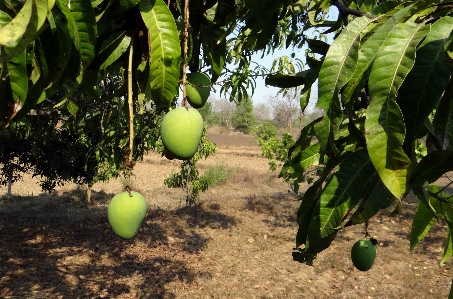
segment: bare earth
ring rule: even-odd
[[[442,267],[437,266],[442,255],[446,231],[445,223],[438,223],[425,240],[411,254],[409,249],[410,220],[416,209],[416,202],[412,196],[405,203],[401,214],[393,219],[388,217],[389,210],[376,217],[370,224],[371,233],[380,243],[376,262],[369,272],[361,272],[354,269],[349,257],[352,244],[364,235],[362,226],[348,228],[340,232],[330,248],[320,254],[312,267],[294,262],[291,255],[297,229],[296,214],[299,202],[277,175],[269,170],[266,159],[261,158],[260,151],[252,137],[212,130],[208,138],[218,144],[218,154],[199,163],[202,170],[211,165],[225,164],[238,168],[239,172],[222,184],[202,193],[199,206],[189,208],[185,207],[183,190],[166,188],[163,181],[170,173],[178,170],[179,162],[168,160],[152,153],[136,166],[134,187],[148,200],[148,215],[138,235],[131,240],[120,239],[110,229],[107,218],[107,204],[115,194],[122,191],[121,179],[95,185],[93,191],[94,203],[88,205],[84,200],[84,191],[73,185],[63,186],[50,195],[43,194],[31,177],[13,185],[13,198],[0,197],[0,298],[292,298],[447,298],[453,273],[450,260]]]

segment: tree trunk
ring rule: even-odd
[[[88,183],[87,185],[86,198],[88,203],[91,203],[91,187]]]
[[[8,179],[7,194],[9,196],[13,195],[12,194],[12,176],[13,175],[9,174]]]

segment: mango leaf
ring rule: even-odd
[[[150,77],[151,93],[154,101],[159,104],[165,106],[169,106],[171,102],[177,94],[177,89],[180,73],[181,53],[179,41],[179,33],[176,27],[175,20],[166,5],[162,0],[142,0],[139,5],[142,17],[150,35],[149,46],[150,44]]]
[[[405,132],[405,128],[401,111],[395,100],[397,91],[413,65],[415,56],[415,49],[420,40],[425,37],[429,28],[423,24],[409,22],[397,25],[391,32],[379,50],[371,70],[369,85],[371,101],[367,111],[367,116],[365,124],[367,146],[368,152],[379,175],[384,184],[396,198],[401,199],[407,191],[407,178],[410,161],[402,148]]]
[[[27,28],[24,33],[21,37],[17,44],[16,44],[10,48],[8,48],[0,54],[0,62],[7,61],[11,60],[11,58],[22,53],[29,47],[31,42],[37,38],[39,31],[44,24],[47,14],[48,8],[46,0],[38,0],[33,2],[32,9],[33,11],[30,19],[28,23]]]
[[[444,248],[444,252],[442,258],[439,263],[441,267],[450,257],[452,257],[453,255],[453,242],[451,234],[452,234],[452,231],[449,224],[447,227],[447,235],[446,242]]]
[[[434,182],[447,172],[453,170],[453,151],[445,150],[436,150],[423,157],[417,165],[414,170],[411,176],[410,183],[412,188],[419,187],[429,184]]]
[[[122,15],[131,9],[135,6],[141,1],[139,0],[117,0],[111,5],[110,12],[113,17],[118,17]]]
[[[371,176],[370,182],[367,187],[362,197],[363,203],[362,207],[357,210],[351,218],[352,224],[357,224],[365,222],[372,218],[383,206],[387,204],[391,193],[385,186],[377,173],[376,173]]]
[[[334,41],[330,47],[325,58],[319,74],[319,83],[317,108],[322,109],[326,111],[326,116],[321,123],[316,126],[316,135],[321,145],[321,149],[324,150],[328,144],[335,153],[337,150],[333,144],[334,136],[342,119],[342,111],[338,94],[340,90],[352,76],[356,65],[361,34],[365,30],[369,27],[373,19],[362,17],[352,21]]]
[[[308,46],[312,52],[322,55],[326,55],[329,49],[330,45],[327,43],[321,40],[315,39],[306,39]]]
[[[341,224],[348,212],[356,206],[359,201],[363,188],[375,171],[375,170],[366,150],[362,149],[352,153],[343,161],[339,164],[339,168],[331,177],[322,191],[314,209],[307,237],[306,248],[307,252],[318,253],[328,247],[335,236],[337,232],[336,228]]]
[[[97,30],[95,16],[90,0],[57,0],[57,5],[63,13],[68,22],[68,28],[74,43],[79,53],[82,66],[82,70],[86,69],[89,65],[94,57],[95,53],[95,43],[97,34]]]
[[[53,42],[52,48],[55,55],[52,61],[51,69],[48,71],[53,75],[48,78],[46,83],[44,84],[46,89],[47,95],[50,96],[61,90],[58,82],[59,82],[67,66],[71,56],[71,52],[73,48],[73,43],[68,30],[68,24],[65,19],[57,18],[58,11],[53,11],[49,13],[49,18],[52,17],[55,19],[55,26],[52,30]],[[74,72],[74,68],[70,71]]]
[[[204,24],[201,28],[201,39],[203,43],[203,53],[207,59],[207,61],[211,67],[211,82],[215,83],[219,77],[225,65],[225,55],[227,50],[227,46],[225,33],[225,29],[222,27],[204,26]]]
[[[26,58],[27,54],[25,50],[21,55],[18,55],[14,57],[8,62],[5,65],[5,71],[9,74],[5,77],[10,84],[11,96],[11,101],[15,102],[19,101],[23,106],[28,90],[28,82],[27,63]]]
[[[306,191],[303,196],[301,200],[301,204],[297,213],[299,228],[296,237],[296,248],[303,244],[306,244],[306,241],[314,209],[321,193],[324,182],[332,175],[332,171],[345,159],[347,158],[347,155],[343,155],[342,157],[331,159],[328,161],[320,176]]]
[[[24,4],[22,8],[14,18],[9,23],[5,25],[0,28],[0,45],[4,45],[10,47],[14,46],[19,38],[24,34],[31,19],[33,13],[37,13],[33,6],[34,6],[34,0],[27,0]]]
[[[268,85],[281,88],[289,88],[301,86],[311,82],[312,83],[316,78],[318,74],[317,70],[310,69],[296,73],[290,74],[279,73],[273,74],[268,75],[265,79],[265,84]]]
[[[413,221],[411,232],[410,243],[410,250],[412,251],[415,246],[424,238],[429,231],[432,226],[437,222],[437,216],[440,216],[440,214],[436,214],[428,207],[421,201],[418,206],[417,210],[414,216]],[[430,197],[429,201],[431,205],[435,210],[436,212],[441,210],[440,205],[437,199]]]
[[[452,77],[439,104],[434,117],[433,122],[434,132],[436,133],[436,137],[440,136],[443,140],[442,141],[442,146],[448,142],[453,144],[453,77]]]
[[[406,18],[412,6],[410,4],[409,6],[400,10],[394,10],[389,12],[386,16],[381,18],[378,22],[385,22],[377,28],[373,35],[366,40],[360,47],[360,49],[356,68],[342,95],[342,103],[348,103],[354,95],[359,93],[365,83],[364,76],[372,64],[380,47],[381,47],[387,37],[396,25]]]
[[[415,64],[402,85],[398,93],[397,101],[402,111],[406,128],[406,134],[404,144],[407,153],[409,153],[418,132],[422,127],[425,120],[439,101],[449,81],[449,77],[451,69],[451,65],[445,63],[445,55],[444,46],[453,29],[453,17],[445,17],[438,20],[431,26],[431,30],[417,50],[416,55]]]
[[[131,41],[131,37],[127,35],[125,31],[120,31],[116,33],[111,35],[108,39],[104,41],[100,48],[98,52],[92,61],[89,68],[92,69],[104,69],[112,64],[116,61],[125,53],[129,46]]]

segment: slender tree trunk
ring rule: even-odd
[[[9,174],[8,177],[7,195],[10,196],[12,195],[12,174]]]
[[[91,203],[91,186],[88,184],[87,183],[86,198],[88,203]]]

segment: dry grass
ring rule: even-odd
[[[369,272],[361,272],[354,269],[349,258],[350,248],[355,241],[363,236],[363,227],[350,227],[340,232],[330,248],[319,254],[313,268],[293,261],[291,255],[296,229],[296,213],[299,202],[275,174],[267,170],[267,160],[258,157],[235,153],[247,151],[242,145],[233,148],[235,135],[228,135],[223,139],[232,149],[221,147],[218,155],[200,163],[204,169],[221,163],[240,168],[240,172],[201,195],[200,204],[190,208],[184,207],[183,192],[178,189],[167,189],[162,179],[178,169],[178,164],[152,154],[136,166],[134,184],[148,200],[148,214],[138,235],[131,240],[120,239],[110,230],[106,211],[108,202],[122,187],[120,180],[95,185],[93,189],[93,203],[89,205],[84,201],[85,191],[74,186],[67,186],[50,195],[38,193],[30,178],[13,186],[13,192],[23,195],[0,199],[0,297],[5,298],[286,298],[447,298],[453,272],[450,260],[442,269],[438,267],[445,236],[445,223],[438,224],[424,241],[410,254],[408,237],[416,202],[412,196],[405,202],[402,213],[397,218],[387,218],[388,211],[376,217],[370,225],[371,233],[380,243],[377,261]],[[250,148],[251,153],[259,152],[259,148]]]

